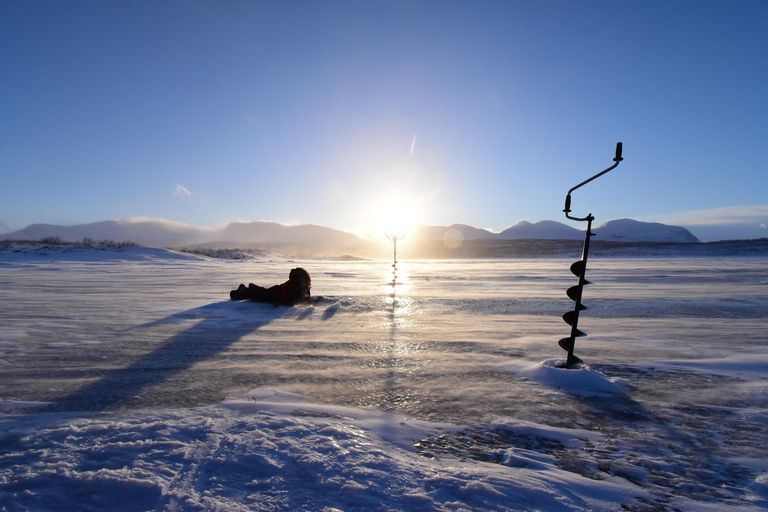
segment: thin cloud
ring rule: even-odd
[[[704,210],[695,210],[684,212],[638,217],[634,219],[649,222],[659,222],[670,224],[688,226],[710,226],[740,224],[748,224],[765,225],[768,221],[768,205],[754,205],[750,206],[740,206],[726,207]]]
[[[174,195],[185,197],[190,197],[192,194],[187,188],[182,185],[178,183],[175,183],[175,186],[173,194]]]

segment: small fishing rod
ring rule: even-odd
[[[394,249],[393,268],[393,286],[396,284],[397,274],[396,275],[397,269],[396,265],[398,264],[397,257],[397,240],[406,238],[404,233],[391,233],[385,231],[385,236],[393,242]]]

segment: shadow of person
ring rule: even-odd
[[[160,325],[191,321],[196,321],[195,325],[173,336],[128,366],[112,371],[95,381],[48,405],[36,412],[89,411],[102,411],[119,405],[141,393],[145,390],[161,383],[203,361],[216,355],[248,334],[257,330],[278,318],[290,314],[292,308],[253,303],[236,303],[225,301],[211,304],[174,314],[163,319],[127,329],[126,332],[152,328]]]

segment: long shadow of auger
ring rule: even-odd
[[[164,343],[129,366],[111,372],[94,382],[47,406],[42,412],[65,411],[100,411],[116,406],[144,390],[160,383],[200,362],[216,355],[246,335],[266,325],[289,312],[289,308],[274,308],[268,305],[249,303],[234,303],[227,301],[215,303],[174,314],[164,319],[134,327],[130,331],[153,327],[162,324],[190,320],[201,319],[198,323],[188,329],[173,336]],[[254,319],[254,313],[260,315]]]
[[[739,450],[729,437],[735,425],[743,429],[743,418],[718,406],[694,405],[684,403],[661,405],[645,404],[634,399],[631,391],[618,389],[602,393],[580,392],[565,384],[568,379],[583,384],[591,381],[577,374],[568,376],[568,372],[559,376],[563,379],[558,387],[583,407],[571,407],[571,421],[576,424],[591,424],[590,430],[601,433],[604,437],[594,444],[589,443],[577,451],[570,451],[563,460],[563,468],[591,478],[602,478],[601,473],[625,479],[659,496],[659,510],[668,510],[664,496],[673,495],[708,501],[740,500],[747,492],[746,486],[756,478],[733,454]],[[596,369],[582,364],[579,371],[589,377],[614,375],[625,379],[662,378],[664,372],[654,369],[648,370],[625,365],[602,364]],[[670,378],[677,381],[681,376],[670,374]]]

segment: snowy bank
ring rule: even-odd
[[[613,510],[622,503],[659,501],[657,497],[619,477],[589,478],[557,468],[546,449],[503,449],[498,463],[490,464],[448,457],[428,458],[415,454],[411,446],[418,440],[456,426],[423,423],[397,414],[315,404],[302,397],[259,388],[244,399],[226,399],[221,405],[184,410],[106,414],[76,419],[63,415],[2,418],[4,445],[0,470],[0,504],[6,510],[477,510]],[[509,432],[528,437],[543,436],[577,444],[596,436],[588,432],[508,424],[501,425]],[[670,500],[669,505],[693,509],[685,500]],[[721,510],[713,505],[695,504],[697,510]]]

